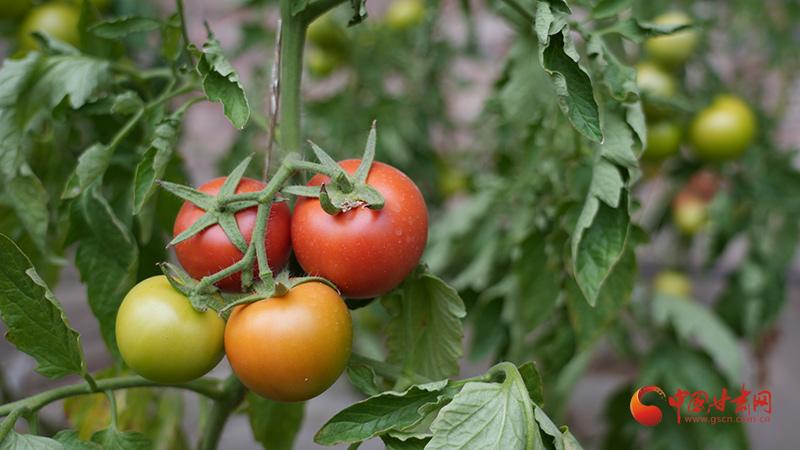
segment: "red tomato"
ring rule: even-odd
[[[427,242],[428,224],[428,214],[424,198],[414,182],[400,171],[386,164],[374,162],[366,181],[384,196],[385,206],[380,210],[359,207],[333,216],[326,213],[316,198],[298,198],[291,224],[295,254],[300,264],[307,273],[324,277],[333,282],[347,298],[369,298],[381,295],[396,287],[417,265]],[[349,173],[354,173],[361,160],[344,160],[338,164]],[[308,185],[318,185],[331,182],[327,176],[316,175],[309,181]]]
[[[241,259],[243,255],[229,240],[222,228],[218,225],[213,225],[190,238],[176,245],[175,249],[178,260],[185,270],[196,280],[232,265]],[[272,205],[265,238],[267,257],[271,270],[276,273],[286,264],[291,250],[290,220],[291,214],[286,202],[279,202]],[[185,202],[181,208],[175,221],[173,232],[176,236],[188,228],[206,212],[190,202]],[[245,240],[249,243],[256,223],[257,206],[238,211],[235,216],[239,228]],[[262,182],[244,177],[237,186],[236,193],[256,192],[266,187]],[[241,273],[236,273],[219,281],[216,286],[226,290],[241,290]],[[217,194],[226,178],[218,177],[197,188],[202,192],[213,195]]]

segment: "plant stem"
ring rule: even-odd
[[[314,20],[329,10],[332,9],[345,1],[346,0],[318,0],[308,5],[302,14],[306,24],[310,24]]]
[[[184,42],[187,48],[191,43],[190,39],[189,39],[185,16],[184,5],[183,0],[176,0],[176,5],[178,13],[180,18],[181,26],[181,31]],[[195,64],[194,57],[190,52],[186,51],[186,55],[187,53],[192,66],[196,65]]]
[[[2,443],[8,434],[14,427],[18,418],[24,414],[28,413],[28,409],[24,407],[20,407],[12,410],[8,414],[8,415],[0,424],[0,443]]]
[[[214,399],[220,398],[223,394],[220,380],[203,378],[179,385],[167,385],[148,380],[138,376],[126,376],[97,380],[97,391],[93,391],[85,382],[56,388],[10,403],[0,406],[0,417],[8,415],[21,407],[31,411],[36,411],[48,404],[65,398],[105,391],[141,387],[172,387],[194,391],[207,397]]]
[[[230,415],[239,405],[243,401],[246,390],[235,375],[230,375],[223,383],[222,394],[214,403],[203,435],[198,445],[199,450],[216,450],[224,426]]]
[[[280,123],[280,151],[284,154],[301,151],[301,82],[306,23],[301,16],[292,16],[293,0],[280,0],[281,22],[280,103],[279,107]]]

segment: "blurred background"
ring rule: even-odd
[[[666,75],[674,86],[665,106],[655,94],[652,109],[645,109],[650,125],[666,116],[677,128],[675,146],[661,155],[645,153],[635,191],[638,207],[633,216],[650,237],[636,248],[637,277],[629,301],[625,298],[589,341],[563,330],[576,326],[562,297],[527,323],[510,324],[495,300],[511,296],[534,299],[536,293],[505,290],[506,272],[525,269],[525,243],[514,239],[516,229],[532,222],[541,209],[551,219],[572,209],[547,197],[579,195],[580,187],[535,182],[539,178],[566,176],[586,169],[578,156],[551,156],[545,152],[578,153],[572,134],[560,135],[562,117],[545,76],[534,68],[537,56],[520,36],[519,23],[501,2],[474,0],[368,0],[368,20],[348,28],[349,8],[341,6],[312,26],[307,44],[303,118],[305,134],[334,155],[349,156],[361,151],[371,120],[378,119],[378,158],[405,171],[424,191],[433,219],[426,261],[458,288],[469,309],[462,377],[481,373],[499,359],[533,360],[544,369],[547,410],[568,425],[586,449],[657,448],[718,448],[793,449],[799,441],[800,392],[795,385],[800,368],[800,258],[797,253],[800,188],[800,75],[800,3],[793,1],[635,1],[632,15],[648,20],[671,10],[683,11],[698,24],[696,48],[683,67]],[[206,20],[241,77],[254,112],[248,127],[238,132],[225,119],[219,104],[201,103],[188,112],[178,150],[194,185],[229,171],[243,156],[263,151],[266,141],[268,90],[278,13],[273,1],[188,0],[186,10],[190,40],[200,44],[206,37]],[[643,380],[679,387],[688,378],[714,395],[723,387],[734,393],[742,382],[749,388],[771,390],[774,404],[771,422],[728,428],[696,425],[657,431],[636,428],[625,403]],[[711,344],[684,338],[665,326],[637,324],[655,294],[651,282],[667,269],[692,281],[687,296],[705,307],[717,322],[735,334],[743,371],[736,382],[720,374],[719,362],[732,359]],[[693,116],[718,94],[732,94],[742,98],[756,112],[758,135],[741,158],[721,164],[703,164],[688,150],[688,128]],[[82,338],[91,371],[111,364],[68,248],[55,292]],[[0,340],[0,401],[27,396],[52,384],[32,370],[34,361]],[[343,377],[332,389],[310,402],[296,449],[314,449],[313,435],[334,413],[362,397]],[[36,0],[0,0],[3,12],[1,53],[9,57],[20,51],[34,10],[16,14],[12,10],[26,1],[42,7]],[[383,311],[377,303],[353,312],[358,327],[356,349],[363,354],[381,357]],[[96,0],[103,14],[167,17],[175,11],[170,0]],[[43,420],[55,430],[66,422],[105,414],[102,400],[50,405]],[[246,417],[239,415],[227,426],[220,449],[256,448]],[[155,39],[126,42],[132,63],[145,67],[153,64]],[[613,50],[631,67],[649,63],[644,47],[620,40]],[[692,212],[683,211],[679,199],[685,189],[705,191]],[[198,420],[189,402],[185,433],[192,437]],[[586,14],[594,2],[573,2],[576,18]],[[517,346],[514,327],[518,325],[532,338]],[[224,359],[211,375],[225,376],[231,371]],[[60,12],[58,23],[68,21],[69,12]],[[531,148],[549,147],[533,156]],[[361,448],[381,448],[372,441]]]

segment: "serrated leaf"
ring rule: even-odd
[[[110,109],[110,113],[114,114],[125,115],[133,114],[135,112],[143,108],[144,104],[140,96],[135,91],[126,91],[113,97],[113,102]]]
[[[403,392],[385,392],[356,403],[339,412],[324,425],[315,436],[315,442],[322,445],[359,442],[372,438],[391,429],[402,429],[412,426],[422,420],[429,410],[452,398],[458,388],[447,388],[448,381],[442,381],[414,386]]]
[[[124,296],[135,283],[138,264],[138,248],[130,231],[116,216],[107,201],[97,188],[91,188],[83,193],[74,203],[72,214],[73,220],[80,233],[78,246],[75,257],[76,264],[80,272],[82,281],[86,284],[89,304],[100,325],[101,334],[109,349],[116,353],[115,324],[117,310]]]
[[[27,257],[12,240],[4,235],[0,234],[0,280],[0,316],[8,329],[6,338],[20,350],[32,356],[38,363],[37,372],[52,379],[71,374],[85,374],[85,363],[78,333],[70,325],[60,304],[38,274]]]
[[[559,99],[559,106],[573,125],[575,129],[592,141],[599,142],[604,138],[600,125],[599,109],[594,97],[592,82],[587,72],[579,63],[579,55],[572,42],[569,29],[562,13],[554,15],[548,2],[538,2],[536,13],[536,30],[539,41],[539,60],[542,67],[549,76],[552,82]]]
[[[103,38],[112,39],[119,39],[124,38],[132,34],[153,31],[163,26],[160,21],[155,19],[144,17],[117,17],[93,25],[88,29],[95,35]]]
[[[109,165],[114,152],[113,148],[100,143],[95,143],[83,152],[78,159],[78,163],[73,173],[68,180],[63,194],[61,199],[68,199],[75,198],[83,192],[92,184],[101,178],[106,171]]]
[[[247,396],[247,413],[255,440],[259,442],[265,450],[288,450],[292,449],[303,420],[305,403],[284,403],[272,401],[261,397],[250,392]]]
[[[18,434],[13,428],[1,443],[0,441],[0,450],[64,450],[64,446],[60,443],[52,439],[40,436]]]
[[[426,446],[427,450],[462,448],[515,450],[516,449],[544,449],[538,429],[534,423],[533,408],[525,383],[515,367],[509,363],[503,363],[495,368],[502,367],[506,377],[502,383],[480,382],[468,382],[450,403],[443,407],[431,426],[433,437]]]
[[[235,70],[224,55],[219,42],[209,30],[207,42],[203,44],[201,56],[197,64],[197,70],[202,78],[203,89],[209,101],[222,103],[225,115],[237,129],[243,129],[249,119],[250,113],[250,107],[243,87]]]
[[[156,191],[155,181],[162,178],[173,155],[177,142],[182,115],[173,114],[163,120],[156,126],[153,138],[137,166],[135,171],[133,196],[134,214],[138,214]]]
[[[92,435],[92,441],[101,445],[104,449],[127,450],[150,450],[152,444],[149,438],[143,434],[138,432],[124,432],[111,428],[99,431]]]
[[[459,360],[462,354],[463,325],[461,320],[466,314],[463,302],[456,291],[426,269],[418,269],[407,278],[400,287],[381,298],[382,303],[391,316],[387,329],[388,362],[409,371],[435,380],[455,375],[459,372]]]
[[[736,383],[741,380],[743,369],[743,360],[737,342],[733,333],[719,318],[704,306],[690,299],[663,294],[657,294],[653,301],[653,317],[656,322],[662,325],[670,323],[682,339],[695,341],[703,350],[709,354],[731,383]]]
[[[26,169],[26,173],[16,176],[6,183],[6,194],[10,204],[31,239],[40,250],[45,251],[49,219],[48,206],[48,192],[35,174]]]
[[[61,430],[52,438],[63,445],[63,450],[102,450],[102,447],[96,443],[82,440],[79,438],[78,433],[74,430]]]

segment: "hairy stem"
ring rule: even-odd
[[[99,392],[140,387],[171,387],[193,391],[213,399],[220,398],[223,394],[220,380],[205,378],[198,379],[184,384],[172,385],[161,384],[138,376],[126,376],[96,380],[97,390],[92,390],[85,382],[56,388],[10,403],[0,406],[0,417],[8,415],[20,408],[25,408],[30,411],[36,411],[53,402],[70,397],[95,393]]]
[[[204,434],[201,439],[198,446],[199,450],[216,450],[224,427],[230,415],[243,401],[246,390],[235,375],[231,375],[223,382],[222,395],[215,401],[210,413],[209,419],[206,425]]]
[[[280,151],[284,154],[301,151],[301,83],[306,24],[301,17],[292,15],[294,0],[280,0],[281,14],[281,48],[279,113],[280,117]]]

